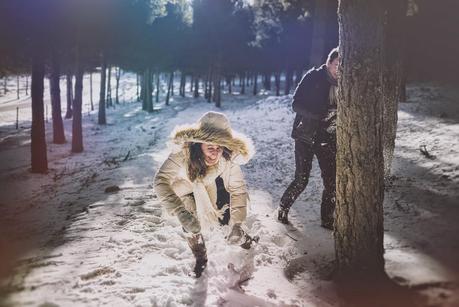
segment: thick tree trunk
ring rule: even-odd
[[[53,53],[51,64],[51,69],[49,81],[50,85],[50,93],[52,109],[53,136],[53,143],[58,144],[62,144],[66,142],[63,123],[61,111],[60,83],[60,69],[58,60],[56,55]]]
[[[254,79],[253,91],[253,95],[255,95],[255,97],[258,93],[258,75],[256,72],[254,75],[253,81]]]
[[[45,135],[44,110],[44,103],[43,99],[44,89],[44,78],[45,70],[43,57],[36,53],[33,58],[32,71],[32,116],[31,139],[31,171],[34,173],[46,173],[48,169],[47,160],[47,153]]]
[[[244,95],[245,93],[246,82],[245,81],[245,73],[242,73],[240,77],[241,79],[241,92],[240,90],[241,95]]]
[[[392,0],[386,0],[386,7],[385,37],[383,54],[384,58],[383,65],[383,87],[384,109],[384,119],[383,123],[384,139],[383,147],[384,153],[384,173],[387,179],[390,175],[395,145],[398,115],[397,114],[403,75],[402,67],[404,37],[403,32],[405,28],[404,22],[406,18],[407,5],[406,1]]]
[[[73,83],[72,81],[73,77],[71,74],[67,74],[66,77],[66,92],[67,106],[65,118],[67,119],[72,118],[72,113],[73,113],[72,109],[73,99]]]
[[[71,151],[74,153],[79,153],[83,151],[83,144],[82,121],[82,101],[83,79],[83,71],[81,65],[77,57],[77,68],[75,76],[75,88],[74,111],[72,125],[72,147]]]
[[[105,125],[106,123],[106,103],[105,99],[106,95],[105,87],[106,83],[106,63],[104,55],[101,55],[101,68],[100,89],[99,103],[98,114],[98,124],[101,125]]]
[[[383,242],[383,201],[384,193],[383,154],[382,147],[383,137],[382,133],[383,105],[381,83],[383,28],[384,11],[380,0],[340,0],[338,9],[340,33],[341,77],[339,81],[337,131],[337,200],[334,238],[338,271],[343,276],[352,276],[357,275],[371,278],[384,273]]]
[[[30,76],[26,75],[25,91],[27,97],[29,94],[28,95],[29,86],[29,77]]]

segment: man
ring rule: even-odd
[[[288,225],[288,212],[293,203],[306,187],[308,182],[312,165],[313,156],[316,155],[321,171],[324,187],[321,206],[321,223],[322,227],[333,230],[336,188],[336,105],[337,72],[339,62],[337,47],[329,53],[326,63],[318,68],[313,68],[306,73],[297,87],[293,97],[293,109],[296,113],[291,137],[295,139],[295,162],[296,166],[294,179],[282,196],[278,213],[278,221]]]

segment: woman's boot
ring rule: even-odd
[[[194,234],[189,237],[187,237],[188,245],[189,245],[196,260],[194,271],[196,278],[199,278],[206,267],[207,263],[207,257],[205,244],[203,238],[201,234]]]

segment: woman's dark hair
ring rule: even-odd
[[[189,153],[188,166],[188,175],[189,179],[193,182],[198,178],[202,178],[206,176],[207,171],[208,167],[205,161],[204,154],[201,147],[202,143],[189,143],[188,148]],[[223,150],[222,156],[227,160],[230,160],[232,152],[227,148],[222,146]]]

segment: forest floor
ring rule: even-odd
[[[158,105],[152,114],[141,111],[140,103],[130,102],[135,92],[135,77],[121,87],[125,97],[122,103],[108,110],[108,125],[97,126],[97,112],[87,112],[89,98],[85,93],[83,125],[85,151],[80,154],[70,154],[71,120],[64,121],[68,143],[61,145],[52,144],[52,124],[46,123],[49,171],[46,175],[30,174],[30,110],[23,106],[19,130],[15,130],[16,101],[0,96],[0,278],[0,306],[182,306],[339,306],[341,299],[330,275],[333,268],[334,245],[332,232],[320,227],[320,202],[322,187],[320,172],[315,159],[309,185],[291,209],[291,225],[285,227],[274,219],[281,194],[293,178],[294,170],[293,140],[289,136],[294,115],[290,108],[291,96],[274,97],[269,91],[257,95],[223,95],[223,108],[219,109],[201,99],[174,97],[170,106]],[[396,282],[423,295],[418,306],[459,306],[459,300],[459,115],[459,92],[448,86],[432,84],[413,84],[408,87],[408,101],[400,104],[398,132],[391,184],[386,188],[384,209],[386,273]],[[257,151],[253,160],[243,167],[251,198],[248,222],[252,235],[260,235],[260,241],[249,251],[227,245],[220,231],[206,241],[210,263],[201,279],[192,278],[193,258],[177,221],[165,215],[152,187],[155,172],[167,156],[166,140],[172,129],[179,124],[195,122],[205,111],[220,111],[228,116],[234,129],[252,138]],[[421,154],[423,145],[429,154]]]

